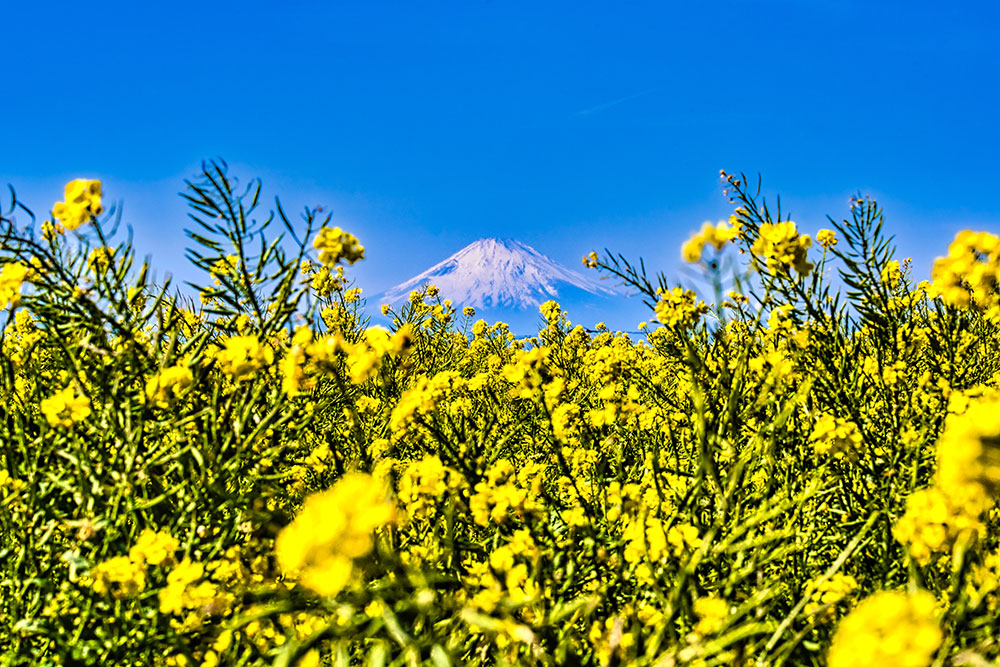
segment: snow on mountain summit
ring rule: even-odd
[[[390,289],[382,295],[383,302],[396,303],[405,299],[411,291],[427,284],[436,285],[444,297],[452,299],[457,306],[472,306],[478,308],[500,308],[522,310],[536,307],[546,300],[559,298],[573,292],[612,297],[616,292],[595,280],[561,265],[520,241],[487,238],[478,240],[420,274]]]

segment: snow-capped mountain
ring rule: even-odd
[[[561,301],[583,297],[613,297],[618,293],[597,280],[562,266],[531,247],[519,241],[487,238],[478,240],[420,274],[390,289],[382,295],[381,301],[395,304],[405,300],[411,291],[427,284],[438,286],[443,297],[452,299],[457,306],[472,306],[478,309],[535,310],[542,303],[550,299]]]

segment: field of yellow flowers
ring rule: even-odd
[[[543,304],[538,334],[525,340],[424,288],[399,310],[383,307],[391,328],[370,327],[349,267],[365,255],[358,240],[309,208],[293,223],[279,204],[263,212],[258,181],[241,188],[220,163],[210,163],[184,190],[195,222],[188,255],[204,279],[186,290],[155,281],[102,203],[101,182],[75,179],[43,222],[16,200],[0,211],[0,307],[4,308],[0,391],[0,665],[221,665],[747,665],[916,666],[998,664],[1000,429],[1000,237],[963,231],[934,266],[932,281],[913,284],[906,262],[896,260],[876,203],[855,198],[846,219],[810,235],[767,205],[743,177],[723,176],[734,211],[728,222],[704,225],[681,250],[703,282],[682,287],[610,253],[583,262],[640,293],[652,309],[644,337],[573,327],[557,303]]]

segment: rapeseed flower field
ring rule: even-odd
[[[643,337],[573,326],[555,301],[542,305],[538,333],[525,339],[424,287],[399,308],[382,307],[391,327],[372,326],[348,268],[365,257],[360,241],[311,208],[293,223],[280,206],[262,212],[259,182],[241,188],[221,164],[211,163],[184,190],[195,222],[188,257],[204,276],[189,299],[168,281],[157,283],[118,229],[116,210],[103,211],[100,181],[72,180],[49,219],[24,227],[25,204],[0,211],[0,305],[4,310],[0,383],[0,663],[12,665],[153,665],[167,667],[369,665],[755,665],[908,666],[997,664],[1000,587],[997,493],[1000,488],[1000,238],[987,232],[961,232],[934,265],[932,280],[914,283],[907,262],[896,260],[876,202],[854,198],[848,218],[811,231],[767,207],[745,178],[723,174],[734,211],[728,221],[702,226],[680,251],[703,282],[677,285],[618,255],[590,253],[583,264],[629,286],[647,300],[652,320]]]

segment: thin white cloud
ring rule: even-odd
[[[655,87],[631,95],[620,98],[575,112],[572,116],[585,116],[597,114],[611,108],[638,98],[642,97],[655,91]]]

